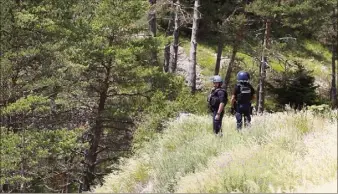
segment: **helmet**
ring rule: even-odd
[[[221,77],[222,76],[216,75],[213,77],[213,82],[216,83],[222,83],[223,81]]]
[[[237,81],[240,82],[248,82],[250,80],[250,76],[248,72],[243,71],[239,71],[241,72],[238,72],[237,77]]]

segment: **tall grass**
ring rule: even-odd
[[[299,186],[316,185],[337,178],[337,121],[313,115],[310,111],[293,113],[288,112],[262,115],[254,117],[251,127],[245,129],[239,133],[235,131],[235,118],[226,116],[223,121],[223,137],[216,136],[212,133],[211,118],[207,116],[185,115],[167,123],[165,131],[161,135],[157,136],[132,157],[121,162],[120,170],[107,176],[103,185],[96,188],[94,192],[195,192],[294,192]]]

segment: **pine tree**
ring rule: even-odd
[[[277,87],[272,87],[271,91],[277,95],[277,100],[280,106],[290,105],[292,107],[296,109],[302,109],[304,105],[312,105],[316,104],[317,95],[316,92],[316,88],[319,86],[315,86],[314,83],[315,78],[309,74],[313,72],[305,70],[305,67],[297,62],[295,62],[296,69],[294,72],[290,72],[284,79],[274,79]]]

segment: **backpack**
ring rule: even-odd
[[[207,100],[209,109],[211,109],[211,110],[216,107],[216,106],[220,104],[220,100],[217,94],[219,90],[220,91],[221,90],[225,92],[225,97],[226,95],[226,91],[222,88],[218,88],[214,90],[208,95],[208,96]]]
[[[251,87],[250,89],[249,85],[239,84],[240,92],[237,96],[237,101],[239,104],[243,104],[250,103],[250,102],[252,98]]]

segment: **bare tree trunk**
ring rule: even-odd
[[[332,109],[337,108],[337,96],[336,79],[336,70],[337,46],[337,36],[335,35],[332,37],[334,37],[332,43],[332,73],[331,90],[331,95]],[[336,8],[334,8],[333,17],[333,30],[335,34],[337,34],[337,19],[336,12],[337,12]]]
[[[95,174],[96,160],[97,160],[99,144],[101,140],[101,137],[103,133],[103,115],[105,108],[109,85],[110,72],[111,70],[110,66],[106,66],[106,76],[104,82],[104,86],[102,90],[103,91],[99,93],[99,98],[97,111],[97,115],[96,117],[94,126],[91,128],[90,132],[91,138],[89,144],[89,148],[85,156],[85,170],[83,180],[83,191],[90,191],[90,188],[95,178]]]
[[[148,14],[149,28],[150,34],[151,32],[152,37],[156,37],[156,12],[155,8],[156,0],[149,0],[151,7]],[[154,47],[151,53],[151,63],[154,65],[158,64],[157,63],[157,52],[155,48]]]
[[[194,7],[193,20],[192,33],[191,38],[190,57],[190,63],[189,76],[189,80],[191,88],[191,93],[194,94],[196,90],[196,59],[197,41],[197,36],[199,17],[199,13],[198,9],[200,5],[200,1],[199,0],[195,0]]]
[[[163,68],[164,72],[168,72],[170,67],[170,53],[171,43],[169,40],[165,46],[164,51],[164,64]],[[171,15],[169,20],[168,23],[168,27],[166,31],[166,37],[171,36],[172,32],[173,22],[175,15],[174,11],[171,11]],[[173,0],[170,6],[171,6],[171,9],[173,9],[174,1],[176,0]]]
[[[68,171],[64,173],[64,177],[63,178],[64,182],[63,184],[62,193],[68,193],[69,191],[69,176]],[[65,160],[64,165],[65,167],[66,165],[68,169],[68,157],[65,157],[64,162]]]
[[[238,48],[238,47],[237,43],[236,45],[233,45],[232,53],[229,64],[227,68],[227,71],[225,76],[224,83],[223,87],[226,89],[228,88],[229,84],[232,71],[232,70],[234,63]]]
[[[81,182],[79,182],[78,189],[78,193],[82,193],[83,187],[83,183]]]
[[[266,56],[266,50],[269,46],[270,29],[271,23],[269,19],[266,19],[265,26],[265,33],[264,37],[263,46],[261,57],[260,68],[260,77],[259,84],[258,101],[257,106],[258,104],[258,109],[257,109],[259,113],[263,113],[264,109],[265,95],[265,84],[266,72],[266,68],[267,60],[265,54]]]
[[[336,79],[336,62],[335,64],[336,56],[335,45],[333,45],[332,48],[332,77],[331,90],[331,94],[332,108],[337,108],[337,96]]]
[[[223,47],[223,42],[221,37],[218,44],[217,53],[217,57],[215,67],[214,75],[218,75],[219,73],[220,67],[221,63],[220,65],[221,60]]]
[[[148,14],[149,30],[150,32],[153,37],[156,37],[156,12],[154,6],[156,4],[156,0],[149,0],[149,1],[151,5],[151,9],[150,9]]]
[[[175,72],[177,67],[178,53],[179,36],[180,18],[180,1],[178,0],[174,0],[175,6],[175,13],[174,26],[173,39],[174,37],[173,50],[173,57],[171,61],[171,72]]]
[[[25,165],[26,161],[25,157],[26,157],[25,153],[22,153],[21,158],[22,156],[21,160],[20,169],[21,167],[20,171],[20,175],[22,179],[22,182],[20,184],[20,191],[21,193],[25,193]],[[24,128],[24,132],[21,138],[21,147],[23,151],[25,147],[25,136],[26,131]]]
[[[164,50],[164,63],[163,70],[164,72],[168,72],[169,71],[170,55],[170,42],[166,44]]]
[[[95,125],[91,130],[92,135],[92,139],[90,142],[90,147],[85,157],[85,164],[86,166],[84,176],[83,187],[83,191],[90,191],[90,186],[92,185],[95,178],[95,163],[97,159],[97,152],[99,144],[103,131],[103,127],[102,114],[104,110],[104,107],[107,96],[107,93],[104,92],[100,94],[100,97],[98,111],[98,115],[96,119]]]
[[[95,167],[96,167],[95,163],[97,159],[97,152],[99,144],[103,131],[103,123],[101,114],[103,113],[104,109],[104,105],[107,97],[107,93],[101,93],[100,96],[98,111],[98,115],[96,120],[95,125],[91,130],[92,135],[92,139],[90,143],[90,147],[85,157],[85,164],[86,166],[84,176],[83,187],[83,191],[90,191],[90,188],[95,178]]]
[[[5,193],[9,192],[9,185],[6,181],[2,186],[2,190],[0,190],[1,193]]]

